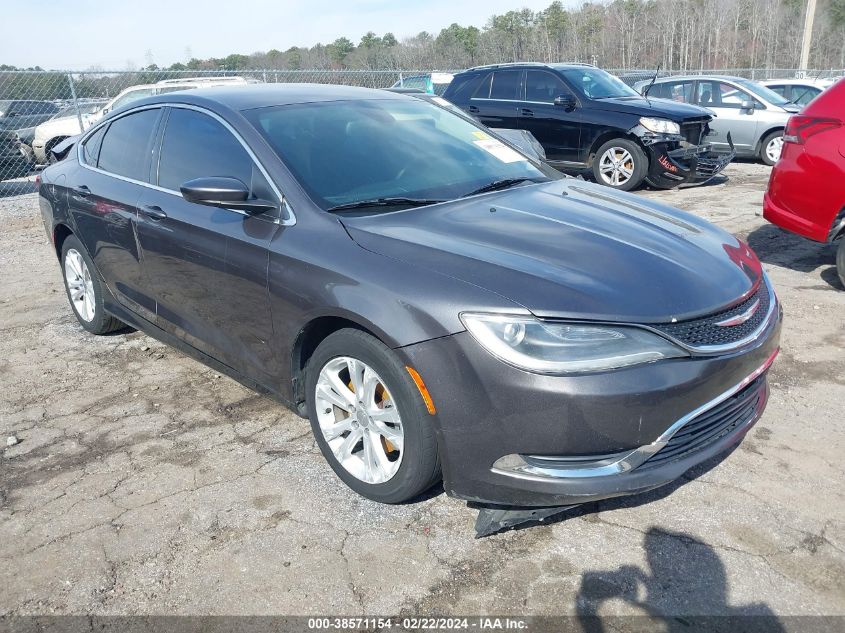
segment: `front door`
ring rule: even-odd
[[[267,284],[268,244],[280,226],[274,214],[249,216],[243,212],[187,202],[179,192],[181,184],[194,178],[221,176],[239,178],[258,198],[277,199],[263,174],[241,143],[221,121],[206,112],[173,106],[169,109],[157,159],[157,189],[147,189],[139,200],[138,232],[146,280],[156,300],[158,325],[178,336],[194,347],[261,382],[272,381],[274,358],[271,341],[273,333]]]
[[[530,69],[526,71],[525,90],[525,99],[520,105],[520,127],[531,132],[544,148],[547,158],[551,162],[578,162],[581,158],[580,144],[581,126],[581,118],[578,108],[569,109],[554,105],[555,98],[559,96],[574,96],[565,83],[552,72],[541,69]]]
[[[713,112],[717,116],[709,123],[712,133],[707,139],[716,149],[725,150],[729,148],[727,137],[729,131],[735,148],[738,153],[747,155],[755,151],[758,138],[757,132],[759,117],[755,115],[756,110],[765,107],[747,92],[730,83],[714,80],[699,80],[696,89],[697,103]],[[750,109],[741,107],[743,103],[751,101],[756,106]]]

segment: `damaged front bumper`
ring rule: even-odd
[[[715,151],[710,144],[695,145],[690,143],[681,135],[659,134],[648,134],[642,135],[641,140],[649,153],[649,168],[647,179],[652,185],[661,188],[672,188],[682,185],[699,185],[707,182],[724,170],[737,154],[729,137],[730,151]]]

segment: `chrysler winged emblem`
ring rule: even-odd
[[[718,322],[714,325],[721,327],[731,327],[743,324],[751,318],[757,311],[760,305],[760,300],[758,299],[746,310],[739,314]]]

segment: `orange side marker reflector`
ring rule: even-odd
[[[430,394],[421,377],[416,370],[409,366],[406,366],[406,369],[415,383],[423,399],[429,414],[435,415],[436,409]]]

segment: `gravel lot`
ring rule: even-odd
[[[475,511],[437,491],[417,503],[388,508],[357,497],[337,480],[315,447],[308,424],[273,402],[140,333],[93,337],[77,326],[67,305],[57,263],[41,225],[35,194],[16,195],[8,183],[0,184],[0,440],[14,434],[21,442],[4,450],[0,465],[0,614],[386,614],[629,614],[693,615],[726,613],[845,614],[845,466],[845,296],[834,271],[834,249],[819,247],[767,225],[759,214],[769,168],[741,162],[728,168],[726,181],[696,189],[641,193],[702,215],[750,242],[765,263],[784,305],[783,351],[771,371],[772,393],[767,411],[739,449],[724,461],[692,471],[682,483],[636,498],[588,505],[555,522],[474,540]]]

